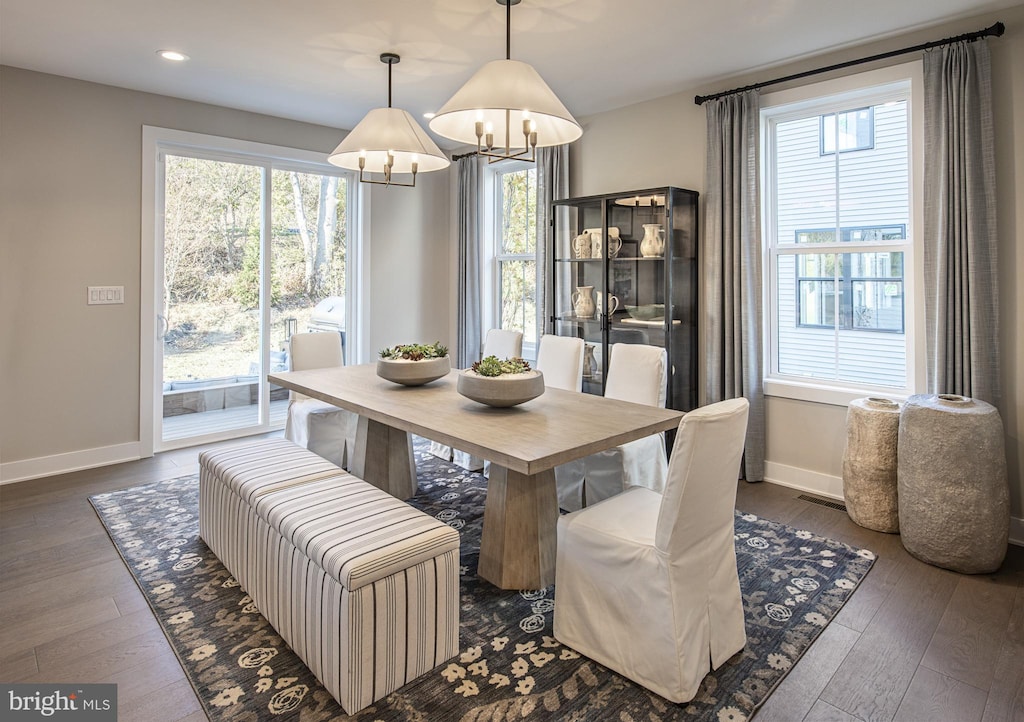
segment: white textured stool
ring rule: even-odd
[[[459,636],[459,535],[454,529],[340,469],[324,467],[325,460],[289,442],[275,439],[200,454],[200,533],[271,624],[349,715],[357,712],[457,654]]]

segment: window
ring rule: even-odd
[[[524,355],[530,355],[538,341],[536,292],[539,269],[537,259],[537,192],[536,167],[532,164],[506,162],[493,170],[493,275],[486,287],[490,286],[493,312],[485,315],[485,323],[490,327],[522,331],[524,339]]]
[[[839,329],[892,331],[902,333],[904,329],[903,302],[903,253],[882,252],[863,254],[809,254],[802,256],[797,271],[797,325],[802,326],[830,327],[836,324],[836,313]],[[905,237],[904,225],[878,228],[843,229],[842,241],[902,241]],[[797,242],[832,242],[835,237],[835,229],[797,230]]]
[[[833,154],[838,144],[840,152],[864,150],[872,149],[874,145],[874,114],[872,106],[844,112],[827,114],[820,117],[820,155]],[[835,125],[838,117],[838,127]]]
[[[769,381],[801,384],[824,390],[869,388],[896,394],[911,392],[914,385],[914,307],[913,300],[915,217],[912,163],[911,80],[870,85],[846,79],[847,92],[818,93],[806,88],[802,98],[792,92],[766,96],[762,113],[763,140],[766,326]]]
[[[296,331],[318,330],[338,333],[351,360],[359,357],[357,189],[352,174],[325,163],[321,155],[299,150],[146,126],[144,130],[144,229],[152,229],[144,235],[144,276],[142,379],[152,392],[142,410],[143,439],[151,436],[156,450],[266,430],[284,423],[288,396],[266,384],[266,372],[286,370],[288,337]]]

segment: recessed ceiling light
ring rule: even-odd
[[[433,112],[427,112],[423,113],[423,118],[429,119],[433,118],[436,114]]]
[[[167,60],[179,62],[184,61],[189,59],[189,56],[177,51],[169,50],[158,50],[157,54],[161,57]]]

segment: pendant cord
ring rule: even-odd
[[[510,60],[510,53],[511,33],[510,29],[511,17],[511,10],[512,2],[506,2],[506,60]]]
[[[388,108],[392,108],[392,64],[388,62]]]

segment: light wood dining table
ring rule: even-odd
[[[463,397],[456,390],[458,370],[424,386],[404,387],[377,377],[374,364],[268,374],[269,382],[352,411],[359,415],[355,452],[350,467],[351,473],[403,500],[416,493],[416,475],[410,434],[416,434],[491,461],[477,574],[502,589],[539,589],[553,583],[558,507],[553,467],[648,435],[676,428],[685,413],[552,388],[535,399],[511,408],[492,408]]]

